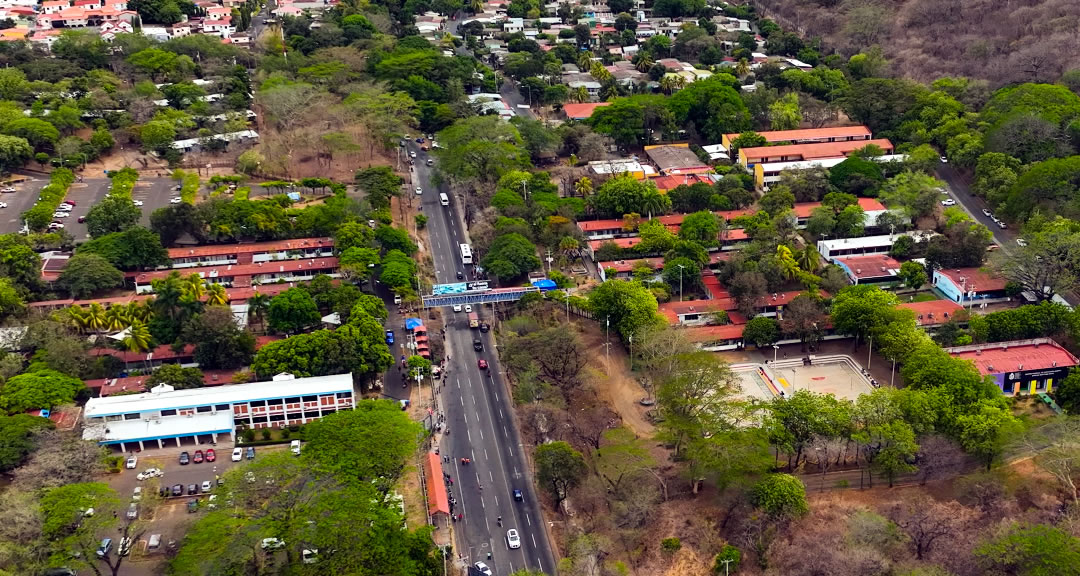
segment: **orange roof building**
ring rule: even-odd
[[[428,452],[425,456],[423,464],[426,479],[428,514],[433,517],[439,516],[448,517],[450,513],[448,491],[444,482],[440,456],[433,452]]]
[[[870,129],[862,125],[834,127],[823,128],[757,132],[770,144],[785,142],[795,144],[805,144],[848,141],[871,140],[872,136]],[[741,134],[735,133],[723,134],[721,143],[727,149],[731,149],[731,143]]]
[[[602,107],[609,106],[611,102],[599,102],[595,103],[568,103],[563,105],[563,111],[568,119],[573,120],[584,120],[590,118],[597,108]]]
[[[864,140],[806,144],[755,147],[738,149],[739,163],[746,167],[758,164],[782,162],[791,162],[833,158],[842,158],[859,149],[869,145],[879,146],[887,154],[892,154],[894,150],[892,143],[886,139],[876,139],[874,140]]]

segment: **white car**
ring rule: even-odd
[[[285,545],[284,541],[277,538],[264,538],[261,542],[262,549],[276,549],[281,548]]]
[[[985,217],[992,218],[993,218],[992,212],[988,209],[985,208],[981,210]]]
[[[163,474],[162,470],[158,468],[148,468],[148,469],[138,474],[137,477],[138,480],[144,480],[155,477],[161,477]]]
[[[48,229],[53,230],[64,229],[64,224],[54,222],[49,224]]]
[[[125,467],[128,469],[134,469],[137,467],[137,463],[138,459],[136,455],[132,455],[127,458]]]
[[[415,193],[418,195],[422,195],[423,191],[421,187],[416,187],[415,189]]]
[[[1021,238],[1017,238],[1016,241],[1017,245],[1021,247],[1027,247],[1028,245],[1027,241],[1025,239]]]
[[[243,457],[243,449],[238,447],[232,451],[231,462],[240,462]]]
[[[473,565],[475,569],[485,576],[492,576],[493,574],[491,569],[483,562],[477,562]]]
[[[208,481],[203,481],[201,485],[201,491],[205,493],[206,492],[208,492],[212,490],[212,485],[211,481],[207,480]]]
[[[7,208],[8,206],[6,202],[0,202],[0,208]]]
[[[178,204],[182,202],[182,198],[180,197],[174,197],[170,199],[170,203],[173,204]]]
[[[943,163],[948,163],[948,160],[946,156],[943,155],[939,157],[940,162]]]
[[[292,440],[290,443],[290,450],[293,455],[299,456],[301,452],[301,444],[300,440]]]
[[[140,207],[144,205],[144,202],[140,200],[134,200],[133,203],[136,207]]]
[[[464,306],[464,310],[467,314],[468,313],[472,312],[472,307],[469,303]]]
[[[955,200],[951,199],[941,200],[941,205],[947,207],[951,206],[955,206],[956,204]]]
[[[16,192],[16,188],[9,186],[5,186],[7,187],[0,188],[0,193],[12,193]]]
[[[69,216],[70,215],[68,212],[58,211],[53,213],[53,217],[56,218],[65,218]]]
[[[456,312],[460,312],[462,311],[462,307],[460,304],[457,304],[453,305],[453,311]]]
[[[415,151],[411,151],[410,153],[410,157],[415,159],[417,156],[416,152]]]
[[[142,487],[140,486],[136,486],[133,491],[133,493],[132,500],[136,502],[141,500],[142,492]]]
[[[66,203],[62,203],[57,206],[57,211],[63,211],[67,212],[72,210],[74,206]]]
[[[517,549],[521,547],[520,539],[518,533],[516,529],[511,529],[507,531],[506,538],[509,549]]]
[[[318,560],[318,549],[302,549],[302,564],[315,564]]]

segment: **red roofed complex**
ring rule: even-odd
[[[681,185],[692,185],[698,183],[712,184],[712,180],[705,175],[697,174],[682,174],[678,175],[666,175],[655,178],[653,181],[658,190],[665,192],[676,188]]]
[[[322,274],[337,277],[338,258],[325,258],[272,261],[247,264],[191,268],[185,270],[185,274],[198,274],[210,283],[219,283],[230,287],[243,288],[250,287],[254,284],[268,284],[280,282],[293,282],[310,280],[316,276]],[[157,271],[137,273],[128,273],[128,277],[134,280],[137,293],[153,292],[152,280],[168,277],[174,270]]]
[[[236,264],[244,264],[301,258],[312,258],[333,256],[334,239],[327,237],[320,237],[241,244],[213,245],[169,249],[168,254],[174,268]]]
[[[611,102],[600,102],[596,103],[568,103],[563,105],[563,111],[568,119],[573,120],[582,120],[590,118],[597,108],[602,107],[609,106]]]
[[[880,282],[889,282],[897,280],[901,263],[886,254],[871,254],[867,255],[855,255],[835,257],[832,262],[837,264],[847,275],[852,284],[862,284]]]
[[[428,452],[425,456],[423,463],[426,483],[428,514],[435,517],[441,514],[444,520],[449,517],[450,512],[448,491],[443,476],[441,457],[433,452]]]
[[[739,163],[746,167],[761,163],[789,162],[831,158],[842,158],[859,149],[869,145],[879,146],[887,154],[892,154],[894,147],[888,139],[876,139],[866,140],[822,143],[818,144],[802,144],[775,146],[768,146],[738,149]]]
[[[962,305],[981,302],[1008,300],[1009,296],[1006,292],[1007,280],[988,271],[980,268],[950,268],[948,269],[935,269],[933,273],[932,284],[948,298]]]
[[[935,300],[933,301],[900,303],[899,307],[905,309],[912,310],[916,317],[916,321],[922,328],[932,328],[948,322],[959,315],[966,319],[967,314],[964,308],[949,300]]]
[[[869,140],[873,137],[870,129],[862,125],[851,126],[777,131],[771,131],[757,132],[763,137],[767,143],[772,144],[787,142],[794,144],[807,144],[827,142],[834,142],[864,140]],[[722,135],[722,143],[727,149],[731,149],[731,142],[741,134],[735,133]]]
[[[1053,340],[1043,338],[1037,339],[955,347],[945,350],[954,357],[971,361],[982,375],[991,377],[1004,394],[1013,395],[1052,392],[1054,386],[1066,377],[1071,369],[1080,363],[1078,359]]]

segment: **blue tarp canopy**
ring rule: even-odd
[[[423,321],[419,318],[405,318],[405,326],[407,330],[414,330],[416,327],[423,326]]]
[[[532,282],[532,285],[538,288],[542,291],[546,291],[555,290],[557,287],[555,282],[549,279],[543,279]]]
[[[290,200],[295,201],[300,201],[302,196],[298,193],[294,192],[289,192],[291,193],[287,193],[287,196]]]

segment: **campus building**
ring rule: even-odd
[[[338,259],[334,257],[309,259],[284,260],[214,266],[203,266],[184,269],[184,275],[197,274],[210,284],[222,284],[227,287],[240,288],[249,288],[255,285],[309,281],[318,275],[327,275],[338,278]],[[153,292],[152,280],[167,278],[174,270],[159,270],[147,272],[132,272],[127,274],[128,279],[133,281],[136,293],[140,294]]]
[[[352,373],[346,374],[298,379],[289,374],[276,375],[274,381],[179,390],[167,385],[160,385],[146,393],[93,398],[87,402],[84,412],[84,439],[96,441],[103,445],[117,445],[122,453],[137,448],[192,445],[218,441],[219,435],[227,435],[234,441],[237,428],[267,428],[304,424],[341,410],[351,410],[355,406]]]
[[[845,158],[853,152],[866,146],[873,145],[878,147],[886,154],[893,154],[894,148],[891,142],[886,139],[835,142],[815,144],[801,144],[742,148],[738,150],[739,163],[748,168],[761,164],[788,162],[798,162],[832,158]]]
[[[925,233],[913,232],[887,235],[821,240],[817,243],[818,252],[825,261],[831,263],[838,257],[843,256],[877,254],[884,254],[889,252],[899,237],[911,235],[919,242]]]
[[[862,125],[851,126],[758,132],[765,140],[767,144],[774,145],[779,143],[802,144],[810,144],[834,142],[859,141],[869,141],[873,137],[870,129]],[[722,136],[721,143],[725,149],[730,149],[734,140],[739,137],[741,133],[729,133]]]
[[[288,240],[239,244],[218,245],[172,248],[167,251],[171,263],[158,269],[176,269],[209,266],[225,266],[235,264],[248,264],[284,260],[320,258],[333,256],[334,240],[328,237],[320,238],[304,238]]]
[[[954,357],[972,361],[982,375],[991,377],[997,386],[1007,395],[1014,395],[1052,392],[1055,385],[1066,377],[1071,369],[1080,363],[1078,359],[1053,340],[1045,338],[993,343],[946,348],[946,351]]]
[[[970,306],[976,303],[985,304],[1009,299],[1006,290],[1007,280],[982,269],[973,267],[954,269],[935,269],[933,273],[932,284],[949,299],[962,305]]]

